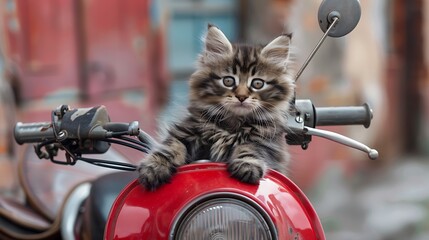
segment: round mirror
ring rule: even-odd
[[[341,37],[347,34],[353,30],[356,26],[360,20],[361,12],[360,4],[359,0],[323,0],[319,8],[318,13],[319,26],[323,32],[326,32],[336,16],[339,20],[335,26],[329,31],[328,36],[333,37]]]

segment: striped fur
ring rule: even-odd
[[[286,152],[284,135],[290,100],[293,96],[294,86],[291,77],[289,54],[290,35],[282,35],[265,46],[232,45],[218,28],[210,25],[205,40],[205,49],[199,57],[199,64],[197,69],[190,79],[190,105],[188,109],[189,115],[178,123],[172,126],[162,144],[144,159],[138,168],[141,183],[147,188],[153,190],[163,184],[168,182],[179,166],[201,159],[208,159],[215,162],[226,162],[231,176],[248,183],[257,183],[269,168],[285,173],[288,160],[288,156]]]

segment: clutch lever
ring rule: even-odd
[[[364,152],[367,153],[369,158],[373,160],[377,159],[379,155],[378,151],[370,148],[364,144],[355,140],[340,134],[334,132],[308,127],[304,127],[303,132],[306,135],[314,136],[318,136],[338,143],[351,147]]]

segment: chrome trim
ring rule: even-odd
[[[75,224],[79,213],[79,209],[84,201],[86,200],[90,193],[91,184],[87,182],[81,184],[75,188],[66,200],[62,214],[61,221],[61,227],[60,225],[61,231],[62,239],[67,240],[72,240],[76,239],[74,231]]]
[[[267,224],[271,234],[273,240],[278,240],[278,235],[276,226],[271,218],[261,205],[256,202],[248,197],[240,194],[228,192],[216,192],[218,193],[213,193],[205,195],[195,199],[186,205],[177,215],[172,225],[169,236],[169,240],[176,240],[174,235],[179,228],[181,220],[196,207],[200,204],[207,201],[217,199],[228,199],[228,198],[236,200],[242,201],[242,203],[247,204],[260,214],[263,218]]]

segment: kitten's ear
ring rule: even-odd
[[[205,57],[210,58],[208,59],[219,57],[223,57],[223,56],[232,54],[232,46],[231,44],[224,34],[220,29],[213,25],[209,24],[207,33],[204,39],[203,40],[205,44],[205,54],[204,52]]]
[[[269,61],[275,63],[276,63],[282,66],[286,66],[287,62],[289,61],[290,51],[290,44],[292,35],[290,34],[283,34],[272,41],[261,50],[261,55]]]

